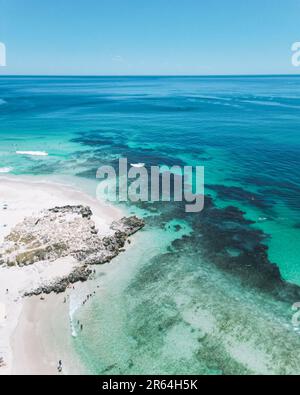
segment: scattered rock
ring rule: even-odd
[[[132,217],[125,217],[118,221],[113,222],[110,229],[114,230],[119,231],[123,233],[128,237],[134,234],[142,228],[144,227],[145,223],[143,220],[135,216],[130,216]]]
[[[3,357],[0,357],[0,368],[5,367],[6,366],[4,361]]]
[[[56,281],[51,284],[45,285],[40,287],[33,291],[27,292],[23,295],[26,297],[31,296],[36,296],[44,294],[49,294],[53,292],[57,294],[62,293],[68,288],[70,284],[73,284],[77,282],[83,282],[88,279],[92,272],[87,266],[80,266],[75,268],[73,272],[69,275]]]

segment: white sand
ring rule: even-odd
[[[35,181],[31,179],[23,179],[14,177],[0,176],[0,244],[13,227],[26,217],[38,212],[43,209],[67,205],[85,205],[90,206],[94,214],[93,219],[101,236],[111,232],[109,228],[111,222],[122,217],[122,212],[116,208],[96,200],[81,192],[70,187],[58,184]],[[22,298],[23,293],[55,279],[69,274],[77,263],[73,258],[64,258],[52,263],[39,263],[23,268],[14,267],[10,268],[0,267],[0,360],[2,357],[6,365],[0,369],[0,374],[22,373],[22,365],[33,365],[27,359],[41,360],[41,358],[34,354],[37,347],[20,347],[20,341],[14,341],[17,352],[13,351],[11,345],[13,333],[17,326],[25,302],[28,310],[33,301]],[[24,332],[30,336],[30,330],[28,330],[28,323],[24,322]],[[39,303],[35,300],[34,312],[38,310],[37,304],[43,303],[39,299]],[[43,367],[42,372],[47,373],[47,362]],[[49,368],[49,373],[54,373],[53,364]],[[14,354],[18,354],[18,361],[14,360]],[[30,344],[30,339],[26,338],[26,345]],[[47,311],[44,315],[44,320],[47,320]],[[22,328],[18,331],[22,333]]]
[[[35,375],[55,375],[59,374],[57,368],[59,359],[63,361],[63,375],[73,375],[86,374],[78,355],[75,351],[71,331],[69,317],[69,303],[64,303],[64,299],[74,292],[72,287],[66,293],[57,295],[53,294],[45,296],[45,300],[41,301],[39,297],[34,297],[25,299],[16,330],[15,330],[11,340],[11,344],[13,352],[12,375]]]

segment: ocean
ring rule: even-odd
[[[292,325],[292,305],[300,300],[300,115],[300,78],[296,76],[238,76],[234,77],[0,77],[0,172],[4,174],[27,175],[73,184],[91,194],[96,193],[96,170],[103,165],[118,166],[118,158],[128,158],[129,163],[145,163],[147,167],[154,165],[205,166],[205,207],[202,213],[186,214],[183,203],[141,202],[123,207],[129,213],[144,216],[146,223],[145,230],[136,236],[134,244],[106,268],[101,268],[96,282],[87,284],[97,296],[88,307],[77,309],[74,319],[87,323],[85,330],[74,338],[74,347],[88,371],[95,374],[187,373],[192,374],[244,374],[257,371],[291,373],[299,350],[300,336]]]

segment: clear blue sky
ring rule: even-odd
[[[219,74],[300,73],[300,69],[291,66],[291,46],[293,42],[300,41],[300,0],[0,0],[0,42],[6,43],[8,67],[0,69],[0,74],[98,74],[102,75],[177,74]]]

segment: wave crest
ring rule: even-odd
[[[48,156],[48,153],[43,151],[16,151],[16,154],[19,155],[38,156]]]

